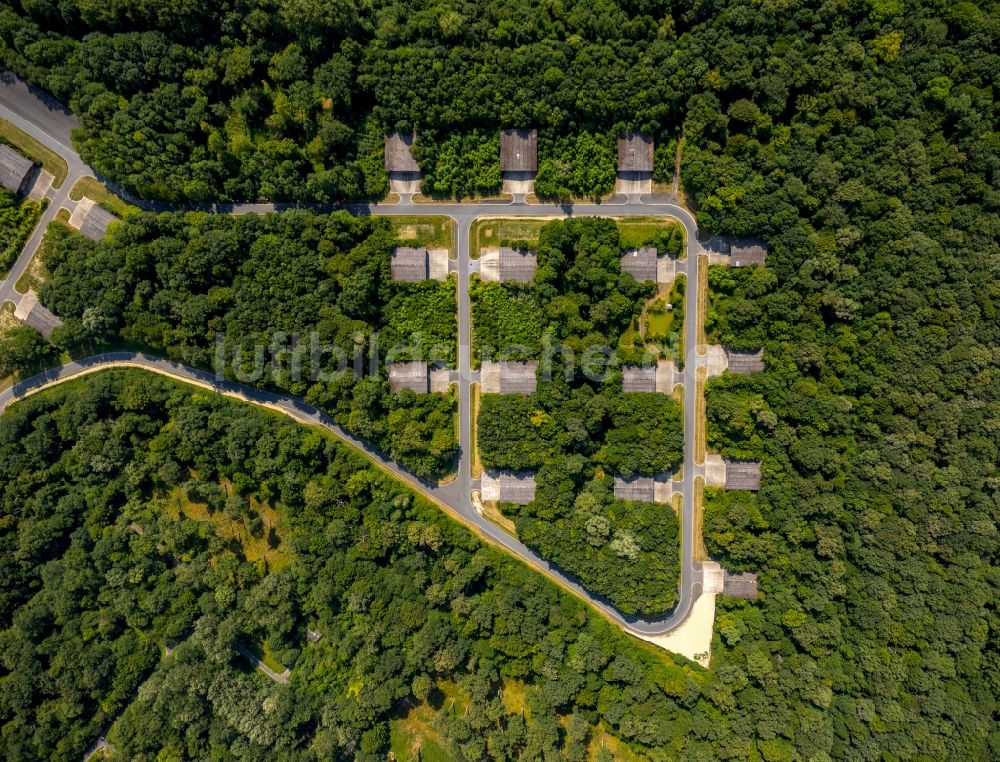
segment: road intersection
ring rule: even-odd
[[[669,197],[630,195],[617,196],[604,203],[527,204],[521,196],[510,202],[417,203],[406,193],[394,204],[352,204],[343,206],[296,204],[217,204],[197,206],[178,206],[136,199],[108,182],[109,186],[133,204],[154,211],[199,209],[216,213],[259,214],[293,208],[321,211],[346,208],[354,213],[380,215],[445,215],[455,224],[458,313],[458,363],[453,378],[457,382],[460,432],[458,465],[455,479],[440,485],[418,478],[336,424],[328,415],[299,399],[246,386],[166,359],[135,353],[114,353],[73,361],[20,382],[0,393],[0,414],[15,400],[72,378],[113,367],[137,367],[276,410],[306,424],[321,426],[427,497],[489,542],[501,547],[583,599],[628,632],[640,637],[660,636],[674,631],[685,621],[704,588],[702,563],[695,558],[695,492],[701,489],[703,466],[696,462],[698,397],[697,370],[706,360],[697,353],[699,326],[698,300],[695,296],[701,250],[695,218]],[[686,229],[686,258],[677,262],[677,272],[686,275],[690,297],[685,299],[683,388],[684,392],[684,453],[681,485],[681,575],[678,604],[669,615],[653,621],[624,615],[605,599],[584,588],[575,578],[547,561],[502,528],[480,515],[472,504],[472,491],[480,486],[472,474],[472,384],[477,375],[472,368],[472,325],[470,296],[470,228],[477,219],[499,216],[512,217],[662,217],[677,221]],[[6,280],[0,282],[0,304],[20,298],[13,286],[30,265],[46,227],[66,201],[73,184],[81,177],[95,175],[66,142],[68,135],[64,119],[44,119],[45,112],[30,100],[39,97],[23,88],[0,88],[0,115],[66,160],[70,171],[62,187],[50,197],[51,204]]]

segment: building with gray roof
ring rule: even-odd
[[[654,502],[655,486],[655,481],[652,476],[635,476],[628,477],[614,476],[614,499],[650,503]]]
[[[621,270],[631,275],[640,283],[647,281],[656,282],[658,274],[657,261],[657,251],[655,247],[644,247],[636,249],[629,249],[621,258]]]
[[[408,389],[418,394],[427,394],[430,390],[430,376],[427,362],[413,361],[415,362],[406,362],[392,363],[388,365],[388,381],[391,392],[397,393],[404,389]]]
[[[725,460],[725,489],[731,490],[759,491],[762,480],[761,464],[757,462],[741,461],[733,461]]]
[[[499,362],[483,361],[481,371],[482,392],[489,393],[514,394],[533,394],[537,387],[537,373],[538,361],[503,361]]]
[[[723,583],[723,595],[733,597],[749,600],[754,600],[758,598],[758,583],[757,574],[752,572],[736,573],[725,571]]]
[[[488,469],[483,474],[481,481],[481,495],[484,500],[488,500],[526,505],[534,501],[536,489],[534,474]]]
[[[753,244],[751,245],[734,245],[730,251],[730,265],[734,267],[742,267],[765,264],[767,255],[767,249],[763,246],[759,244]]]
[[[621,135],[618,140],[618,173],[639,174],[652,173],[654,164],[654,145],[651,137],[634,132]]]
[[[535,251],[518,249],[510,247],[500,247],[498,265],[499,281],[504,282],[532,282],[537,266],[537,256]]]
[[[392,280],[415,282],[427,279],[429,275],[429,264],[428,249],[421,247],[400,246],[393,249],[391,256],[390,269]]]
[[[25,157],[7,145],[0,143],[0,186],[11,192],[19,195],[25,193],[35,166],[33,161]]]
[[[533,173],[537,171],[537,129],[501,129],[500,134],[500,165],[502,173]]]
[[[649,366],[622,366],[622,386],[623,392],[630,393],[657,392],[657,366],[651,365]]]
[[[384,143],[385,165],[386,172],[391,174],[398,173],[420,173],[420,167],[412,155],[412,147],[415,137],[414,133],[406,134],[399,131],[394,131],[386,134]]]
[[[746,352],[726,349],[727,365],[727,370],[732,373],[737,374],[748,374],[763,371],[765,368],[763,357],[763,348],[754,352]]]

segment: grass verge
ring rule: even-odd
[[[71,200],[78,201],[86,196],[111,213],[123,218],[141,211],[138,207],[129,204],[118,196],[110,191],[99,181],[95,178],[87,176],[79,179],[74,185],[69,194]]]
[[[56,188],[61,187],[68,174],[68,165],[60,156],[12,124],[4,120],[0,120],[0,141],[8,144],[30,159],[40,164],[43,168],[54,176],[52,187]]]
[[[471,472],[471,476],[475,479],[481,477],[483,469],[478,449],[478,418],[482,393],[480,384],[476,383],[471,386],[471,447],[472,451]]]
[[[444,216],[415,216],[390,216],[386,217],[390,222],[397,237],[401,244],[419,247],[442,249],[447,249],[450,257],[454,258],[454,247],[453,242],[454,226],[451,218]]]
[[[497,217],[480,219],[473,222],[470,231],[470,257],[474,259],[478,258],[482,248],[489,247],[499,247],[506,242],[517,241],[524,241],[531,245],[536,245],[539,239],[541,228],[553,218],[534,218],[530,219]]]

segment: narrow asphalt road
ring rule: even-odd
[[[420,479],[334,423],[328,415],[299,399],[252,388],[161,358],[135,353],[112,353],[71,362],[21,382],[0,394],[0,414],[15,400],[73,377],[117,366],[138,367],[253,403],[275,409],[301,422],[322,427],[365,454],[390,473],[428,497],[490,542],[503,548],[581,597],[629,632],[646,637],[670,633],[686,619],[703,588],[701,564],[694,559],[695,456],[697,397],[696,385],[698,318],[696,291],[699,247],[694,216],[665,196],[617,196],[604,203],[558,204],[531,204],[506,202],[416,203],[407,195],[396,204],[353,204],[344,206],[255,203],[184,206],[145,202],[123,193],[128,200],[150,210],[199,209],[216,213],[263,213],[292,208],[304,208],[316,211],[345,208],[356,213],[384,215],[449,215],[457,228],[458,317],[459,457],[456,479],[443,486]],[[479,515],[471,502],[471,380],[471,306],[469,296],[471,224],[478,218],[501,215],[515,217],[550,217],[596,216],[611,217],[656,216],[678,220],[686,229],[687,259],[679,264],[687,278],[684,329],[684,443],[680,598],[674,610],[662,619],[648,620],[621,614],[610,602],[583,587],[574,577],[550,563],[500,527]],[[56,197],[64,200],[77,178],[94,174],[65,141],[63,122],[30,121],[44,112],[24,101],[25,89],[0,87],[0,115],[65,158],[71,173]],[[17,278],[27,269],[45,230],[41,224],[22,252],[8,280],[0,283],[0,303],[9,297]],[[51,203],[46,215],[53,219],[60,203]],[[16,93],[17,104],[11,105],[10,93]]]

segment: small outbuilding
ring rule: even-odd
[[[406,134],[399,131],[394,131],[386,134],[384,143],[385,165],[386,172],[391,174],[398,173],[420,173],[420,167],[412,155],[412,147],[415,137],[414,133]]]
[[[652,365],[648,366],[622,366],[622,386],[623,392],[630,393],[643,393],[647,392],[651,393],[657,391],[657,366]]]
[[[654,145],[651,137],[633,132],[619,136],[618,145],[618,173],[629,173],[652,174],[654,164]]]
[[[116,216],[94,202],[84,215],[79,228],[80,233],[95,242],[103,239],[110,224],[119,220]]]
[[[481,371],[481,380],[484,393],[516,394],[522,394],[526,395],[535,393],[537,386],[537,361],[503,361],[499,362],[483,361]]]
[[[536,484],[533,474],[488,469],[483,472],[481,483],[481,494],[483,500],[494,501],[527,505],[535,499]]]
[[[762,480],[761,464],[757,462],[739,461],[727,461],[725,463],[725,489],[731,490],[759,491]]]
[[[322,634],[315,630],[307,629],[307,638],[310,642],[314,643],[318,643],[322,638]]]
[[[499,272],[499,281],[504,282],[532,282],[537,266],[537,256],[535,251],[518,249],[510,247],[500,247],[498,264]]]
[[[754,600],[758,598],[758,585],[757,574],[752,572],[736,573],[727,572],[724,572],[723,589],[723,595],[733,597],[749,600]]]
[[[415,282],[427,279],[429,274],[428,253],[427,248],[419,247],[400,246],[393,249],[391,256],[390,269],[392,280]]]
[[[500,165],[502,173],[533,173],[537,171],[537,129],[501,129],[500,134]]]
[[[657,251],[655,247],[643,247],[641,248],[628,250],[621,259],[621,270],[633,276],[636,281],[640,283],[647,281],[658,282]]]
[[[763,357],[763,348],[754,352],[745,352],[726,349],[726,359],[728,371],[735,374],[748,374],[763,371],[765,368]]]
[[[430,392],[430,377],[427,362],[401,362],[388,364],[388,381],[391,392],[398,393],[404,389],[408,389],[418,394],[425,394]]]
[[[730,254],[730,264],[734,267],[744,267],[758,265],[764,265],[767,257],[767,249],[763,246],[759,244],[753,244],[751,245],[735,245],[731,247]]]
[[[614,499],[650,503],[654,502],[655,486],[655,481],[653,477],[643,476],[634,476],[628,477],[614,476]]]
[[[0,143],[0,186],[13,193],[20,195],[26,191],[35,166],[33,162],[5,144]]]

